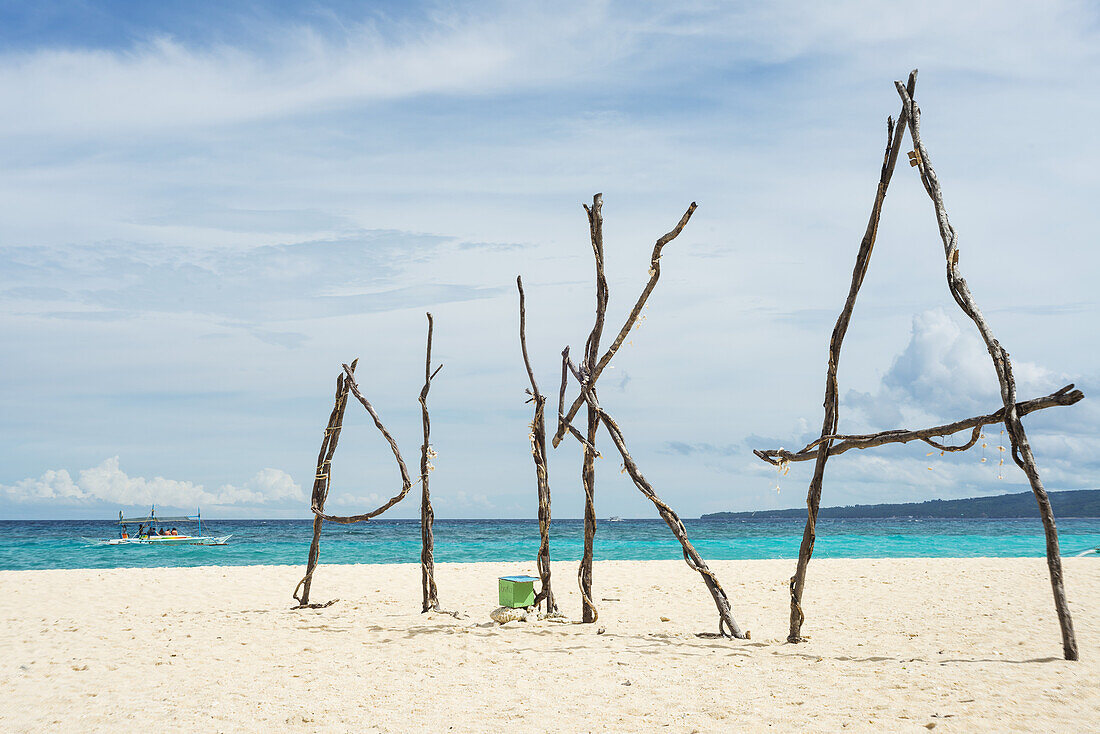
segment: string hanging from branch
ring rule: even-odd
[[[1018,403],[1012,365],[1007,352],[994,337],[958,268],[959,252],[957,236],[944,207],[941,187],[920,136],[920,111],[913,101],[916,78],[915,69],[905,84],[894,82],[902,103],[896,126],[891,118],[887,125],[888,141],[871,216],[858,253],[848,296],[836,323],[830,343],[824,403],[825,413],[820,437],[797,453],[783,450],[754,451],[758,457],[770,462],[815,460],[815,468],[807,494],[807,519],[794,576],[790,580],[790,612],[789,643],[802,641],[801,628],[805,618],[801,605],[807,567],[813,550],[824,470],[829,457],[854,448],[864,448],[920,440],[943,452],[966,451],[977,443],[984,426],[1000,422],[1009,433],[1013,459],[1025,471],[1038,504],[1046,538],[1047,562],[1066,659],[1077,660],[1078,650],[1065,595],[1056,524],[1020,417],[1028,413],[1050,407],[1072,405],[1085,396],[1071,384],[1043,398]],[[986,345],[998,377],[1003,407],[994,413],[918,431],[899,429],[864,435],[838,435],[838,394],[837,373],[841,348],[868,265],[876,236],[882,207],[906,129],[915,147],[908,155],[911,166],[916,167],[933,207],[945,253],[949,289],[956,303],[973,322]],[[965,444],[953,446],[936,441],[934,436],[946,437],[968,429],[973,433]]]

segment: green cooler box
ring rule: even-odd
[[[523,575],[500,577],[498,581],[498,598],[500,606],[512,608],[525,608],[533,605],[535,596],[534,583],[538,579],[534,577]]]

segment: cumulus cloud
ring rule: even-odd
[[[241,486],[226,484],[212,491],[192,482],[155,477],[150,479],[128,476],[120,467],[119,456],[107,459],[97,466],[80,471],[75,482],[67,470],[49,470],[38,478],[28,478],[11,485],[0,485],[0,495],[16,503],[51,500],[61,504],[158,505],[171,507],[257,505],[305,498],[301,488],[286,472],[271,468],[264,468]]]
[[[988,352],[972,325],[962,323],[939,308],[914,315],[908,346],[894,360],[875,392],[849,391],[845,398],[845,406],[857,410],[870,425],[883,429],[900,427],[908,421],[916,427],[919,420],[950,421],[990,411],[1000,404],[999,384]],[[1064,377],[1038,365],[1018,361],[1013,364],[1020,399],[1026,399],[1048,393],[1068,382]]]
[[[872,392],[851,391],[844,397],[845,432],[924,427],[994,411],[1000,404],[999,385],[986,348],[971,325],[937,308],[914,315],[910,340]],[[998,426],[989,426],[981,443],[966,453],[943,455],[920,442],[850,452],[830,463],[830,477],[848,487],[851,495],[865,501],[910,497],[928,492],[941,497],[958,497],[1013,491],[1026,487],[1026,478],[1006,453],[1003,469],[999,467],[998,443],[1009,446],[1007,436],[1001,436]],[[1026,419],[1028,434],[1048,490],[1092,486],[1098,468],[1100,415],[1087,401],[1055,416],[1046,410]],[[1020,400],[1044,395],[1073,380],[1031,362],[1013,362]],[[984,442],[986,462],[980,460]],[[962,443],[950,438],[947,443]]]

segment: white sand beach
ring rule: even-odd
[[[714,607],[700,579],[681,562],[598,562],[594,574],[600,618],[594,626],[547,622],[490,624],[498,575],[534,570],[534,564],[440,564],[436,572],[442,604],[469,616],[421,615],[418,565],[321,566],[314,580],[313,601],[340,598],[326,610],[291,610],[290,592],[302,573],[300,566],[0,572],[0,731],[264,731],[701,731],[1099,731],[1100,720],[1100,560],[1086,558],[1065,560],[1068,593],[1080,644],[1081,662],[1064,662],[1043,559],[814,560],[807,582],[805,644],[786,644],[789,561],[712,562],[751,641],[698,637],[717,629]],[[565,613],[576,617],[579,607],[574,564],[554,563],[554,585]]]

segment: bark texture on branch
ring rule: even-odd
[[[895,83],[907,115],[909,131],[916,153],[916,162],[923,185],[933,205],[946,258],[946,276],[952,296],[966,315],[973,321],[986,345],[998,377],[1004,409],[1003,421],[1011,442],[1013,459],[1026,475],[1038,503],[1046,537],[1047,563],[1062,637],[1064,657],[1068,660],[1078,660],[1078,650],[1065,592],[1056,523],[1047,493],[1041,481],[1033,454],[1017,408],[1016,387],[1010,355],[998,342],[971,294],[967,284],[958,268],[959,258],[958,235],[948,219],[939,182],[920,134],[920,111],[913,101],[913,90]]]
[[[430,420],[427,405],[427,399],[432,380],[442,367],[442,363],[433,373],[431,367],[431,354],[434,322],[431,313],[426,313],[428,324],[425,365],[425,381],[419,396],[422,415],[423,441],[421,448],[420,479],[422,492],[421,505],[421,524],[422,546],[421,558],[422,576],[422,612],[439,609],[438,593],[434,575],[434,511],[431,504],[429,485],[429,474],[434,468],[430,460],[436,455],[430,444]]]
[[[337,378],[334,404],[324,434],[317,462],[311,504],[316,507],[323,509],[329,490],[331,460],[338,442],[349,392],[343,371]],[[310,604],[309,600],[312,578],[319,560],[319,548],[323,522],[322,517],[315,515],[313,523],[313,534],[307,562],[306,574],[296,587],[292,595],[298,603],[298,608],[314,608],[332,605],[334,600],[324,604]],[[353,374],[358,361],[354,359],[348,370]]]
[[[838,442],[830,444],[829,457],[841,454],[851,449],[864,449],[894,443],[907,443],[918,439],[940,450],[949,452],[964,451],[975,445],[982,427],[1003,422],[1005,411],[1003,407],[993,413],[919,430],[896,429],[870,434],[855,435],[839,434],[824,436],[812,442],[797,452],[782,449],[754,450],[754,454],[775,466],[785,462],[801,462],[815,459],[819,453],[816,449],[823,441]],[[1073,405],[1084,398],[1084,393],[1071,384],[1049,395],[1016,404],[1017,415],[1021,416],[1050,407]],[[946,437],[967,429],[972,429],[971,437],[965,444],[954,446],[942,444],[934,440],[934,437]]]
[[[536,470],[538,498],[538,515],[540,535],[540,544],[537,557],[537,565],[540,577],[541,587],[533,602],[537,606],[545,601],[547,614],[557,614],[558,610],[551,586],[549,535],[551,520],[551,504],[546,447],[545,410],[546,398],[539,390],[527,349],[525,327],[526,322],[525,297],[521,276],[517,276],[517,287],[519,295],[519,337],[523,359],[531,387],[527,392],[530,397],[527,402],[534,404],[534,412],[529,433],[532,455]]]
[[[839,391],[837,377],[841,348],[867,270],[877,234],[883,204],[900,149],[907,112],[903,105],[896,126],[892,118],[887,121],[887,143],[872,211],[858,252],[848,295],[831,336],[825,389],[824,414],[821,436],[826,437],[835,434],[837,429]],[[801,627],[805,617],[801,605],[807,567],[813,551],[824,471],[830,452],[832,441],[826,438],[818,446],[814,473],[807,492],[807,518],[795,573],[790,580],[790,618],[788,642],[801,642]],[[909,90],[914,89],[916,72],[909,76]]]

